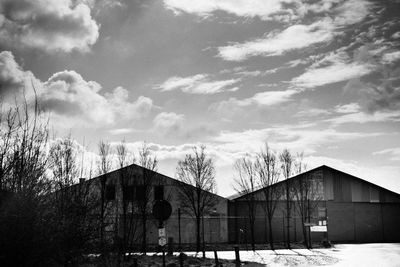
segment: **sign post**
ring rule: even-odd
[[[172,208],[169,202],[165,200],[157,200],[153,206],[153,215],[158,221],[159,219],[158,241],[159,247],[160,245],[162,249],[162,253],[163,267],[165,267],[165,250],[164,248],[167,243],[166,236],[166,231],[163,225],[163,221],[167,220],[170,216],[172,212]]]

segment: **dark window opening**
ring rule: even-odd
[[[139,186],[136,186],[136,200],[142,201],[145,200],[146,193],[145,186],[141,185],[137,185]]]
[[[108,201],[116,200],[115,199],[115,185],[106,185],[105,195],[105,199]]]
[[[164,186],[160,185],[158,186],[154,186],[154,200],[163,200],[164,198]]]
[[[128,185],[123,187],[123,197],[125,201],[133,201],[134,199],[134,189],[135,189],[133,185]]]

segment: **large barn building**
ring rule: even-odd
[[[304,242],[303,224],[307,224],[307,231],[313,229],[310,234],[312,241],[320,241],[326,239],[335,242],[400,242],[400,232],[397,228],[400,224],[400,195],[381,187],[356,177],[327,166],[321,166],[272,185],[270,189],[281,193],[276,200],[276,208],[273,215],[271,228],[274,242],[285,242],[288,230],[291,242]],[[162,199],[168,200],[172,207],[172,215],[165,223],[167,237],[172,237],[175,243],[190,244],[196,244],[196,225],[193,216],[184,212],[180,189],[184,184],[177,180],[133,164],[129,166],[83,182],[90,183],[93,192],[99,195],[102,181],[104,184],[106,207],[106,219],[105,230],[109,237],[124,236],[127,230],[126,223],[140,223],[140,208],[138,204],[144,198],[143,176],[151,174],[146,212],[148,218],[146,230],[147,241],[148,245],[158,245],[158,222],[153,217],[151,208],[155,200]],[[251,193],[239,195],[229,199],[217,195],[211,194],[216,201],[214,208],[206,210],[201,229],[205,243],[209,245],[220,243],[251,243],[251,231],[248,200],[250,194],[255,202],[254,209],[254,242],[260,244],[267,244],[271,238],[265,210],[265,188],[261,188]],[[306,199],[309,213],[304,217],[298,209],[298,201],[295,196],[296,189],[305,178],[308,182],[308,186],[312,189]],[[290,187],[290,212],[288,221],[285,194],[286,185]],[[140,226],[136,225],[135,243],[139,245],[142,234]]]
[[[334,242],[400,242],[400,232],[398,228],[400,224],[400,195],[381,187],[346,173],[324,165],[295,176],[285,181],[281,181],[271,186],[270,190],[285,191],[287,183],[290,189],[289,237],[292,242],[299,242],[303,241],[301,213],[298,207],[299,202],[295,195],[301,181],[305,179],[310,180],[308,184],[313,192],[308,194],[309,198],[310,216],[305,218],[307,229],[311,224],[311,240],[317,241],[325,238]],[[254,225],[255,243],[267,243],[269,239],[267,219],[263,207],[265,202],[264,187],[254,192],[238,196],[230,199],[228,211],[230,216],[229,223],[229,242],[239,243],[251,241],[251,229],[249,217],[249,199],[253,199],[255,203],[254,207],[255,213]],[[272,222],[273,237],[275,242],[282,242],[286,240],[287,230],[286,194],[284,192],[278,199]],[[251,193],[253,198],[248,198]]]
[[[153,204],[158,200],[167,200],[173,209],[171,215],[164,223],[166,238],[172,238],[175,244],[196,244],[196,226],[194,216],[187,208],[187,200],[181,194],[182,189],[195,191],[195,187],[183,183],[177,180],[134,164],[128,166],[88,180],[81,179],[81,183],[88,184],[93,195],[100,200],[102,190],[104,194],[104,228],[107,239],[112,242],[117,237],[121,238],[129,234],[132,246],[138,248],[142,242],[143,230],[141,219],[144,212],[147,218],[146,227],[146,243],[153,247],[157,245],[159,240],[159,222],[152,214]],[[201,223],[201,237],[207,243],[228,243],[227,212],[228,200],[218,195],[202,191],[214,199],[212,207],[208,208]]]

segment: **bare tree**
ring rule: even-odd
[[[135,207],[135,203],[133,201],[134,192],[134,188],[130,179],[132,176],[131,169],[126,167],[131,161],[135,161],[134,155],[130,159],[128,152],[124,139],[120,144],[117,145],[116,150],[119,168],[120,168],[119,175],[119,182],[122,189],[122,223],[120,224],[117,221],[117,226],[122,224],[122,239],[120,242],[119,252],[124,258],[126,254],[128,248],[132,246],[133,241],[137,228],[137,221],[134,216]],[[117,210],[117,216],[119,216],[118,208]]]
[[[278,161],[275,154],[271,151],[267,143],[265,146],[265,150],[263,150],[257,155],[256,168],[259,178],[259,182],[265,199],[263,207],[268,221],[269,241],[271,249],[274,249],[274,243],[272,227],[272,221],[276,208],[277,204],[282,193],[279,187],[273,185],[278,182],[280,173],[278,165]]]
[[[143,174],[137,182],[138,184],[136,187],[136,196],[138,204],[139,211],[141,219],[142,233],[142,242],[141,249],[142,253],[147,254],[147,224],[151,202],[151,191],[154,178],[155,180],[156,173],[158,166],[158,162],[157,158],[153,154],[145,141],[139,151],[139,157],[138,161],[139,165],[143,167]]]
[[[285,179],[285,191],[286,199],[285,197],[286,205],[286,245],[290,250],[290,226],[291,206],[291,194],[290,192],[291,188],[289,184],[289,177],[291,176],[294,163],[294,158],[290,151],[288,149],[284,149],[279,156],[281,164],[282,171]]]
[[[0,222],[0,257],[3,265],[34,265],[43,260],[47,241],[43,240],[43,236],[47,236],[46,224],[42,221],[43,215],[46,211],[43,195],[50,192],[50,184],[46,174],[47,164],[46,148],[48,137],[48,119],[40,111],[36,98],[34,103],[28,103],[25,98],[23,102],[0,111]]]
[[[52,227],[52,231],[51,235],[56,244],[53,249],[54,258],[67,266],[78,256],[83,252],[84,247],[88,245],[94,239],[96,231],[96,218],[92,215],[97,205],[97,200],[90,195],[90,184],[85,182],[74,185],[74,180],[78,175],[79,172],[77,164],[77,146],[70,136],[66,138],[58,139],[51,145],[49,155],[49,168],[52,172],[54,187],[54,192],[49,197],[51,210],[49,217]]]
[[[109,143],[101,140],[98,145],[99,154],[100,160],[98,167],[98,172],[100,175],[100,182],[99,186],[100,192],[100,246],[103,253],[104,251],[105,240],[104,237],[104,232],[106,216],[107,202],[106,194],[107,178],[107,174],[111,169],[111,147]]]
[[[255,251],[255,234],[254,229],[255,225],[256,205],[256,197],[254,193],[258,184],[256,166],[255,162],[251,159],[249,155],[246,156],[236,161],[234,165],[234,168],[236,172],[236,176],[234,180],[234,188],[238,193],[243,194],[243,196],[247,205],[250,229],[252,250]]]
[[[199,252],[200,248],[201,219],[203,218],[205,212],[210,211],[215,207],[217,200],[213,194],[216,190],[215,171],[214,160],[207,155],[205,151],[205,146],[201,146],[200,148],[194,147],[193,150],[193,154],[186,154],[184,159],[179,161],[176,171],[177,178],[183,182],[179,187],[181,200],[182,210],[186,212],[196,220],[196,251]]]

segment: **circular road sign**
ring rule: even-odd
[[[168,201],[164,200],[157,200],[153,206],[153,211],[152,209],[153,216],[157,219],[161,221],[163,221],[167,220],[170,216],[172,212],[172,208],[170,203]]]

